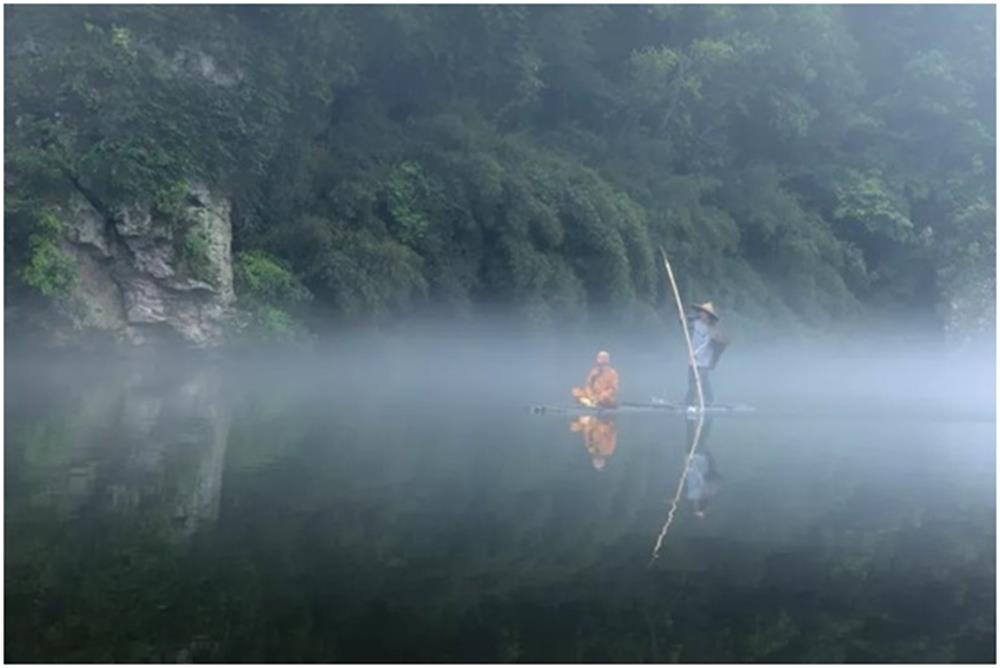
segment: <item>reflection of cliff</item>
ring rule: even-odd
[[[130,458],[128,475],[120,483],[135,490],[130,496],[147,495],[142,506],[170,524],[170,534],[175,537],[189,537],[200,524],[217,519],[225,455],[230,425],[229,413],[223,402],[220,377],[208,369],[198,369],[189,375],[185,374],[162,383],[137,388],[126,397],[123,403],[122,419],[133,454]]]
[[[164,368],[160,363],[140,363],[118,372],[73,375],[73,380],[39,379],[39,384],[52,385],[35,391],[61,404],[55,414],[19,422],[13,434],[23,455],[16,464],[22,484],[29,486],[34,505],[46,506],[62,514],[110,513],[116,517],[151,524],[171,538],[187,539],[201,525],[217,518],[230,420],[218,372],[202,366]]]

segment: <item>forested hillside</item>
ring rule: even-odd
[[[78,268],[60,246],[66,198],[81,192],[99,211],[140,202],[167,218],[184,205],[189,182],[204,183],[231,201],[233,269],[238,317],[247,330],[282,335],[328,323],[381,322],[416,313],[466,318],[499,310],[540,326],[605,320],[635,327],[673,316],[657,247],[667,248],[688,299],[712,299],[722,311],[745,321],[790,322],[817,328],[874,314],[929,317],[942,331],[984,328],[993,321],[995,234],[995,101],[994,8],[989,6],[370,6],[18,6],[5,8],[5,282],[8,307],[57,301],[71,290]],[[178,236],[177,255],[195,277],[206,253],[199,236]]]

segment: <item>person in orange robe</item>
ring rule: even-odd
[[[597,355],[594,366],[588,374],[584,388],[573,387],[572,396],[582,405],[594,408],[617,408],[617,398],[619,387],[619,376],[615,369],[610,366],[610,357],[608,352],[600,351]]]

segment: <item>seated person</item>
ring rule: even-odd
[[[573,387],[572,395],[582,405],[594,408],[616,408],[619,385],[618,373],[610,365],[610,357],[608,352],[600,351],[597,355],[594,366],[589,373],[584,388]]]

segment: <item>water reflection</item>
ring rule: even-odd
[[[696,513],[699,512],[697,503],[708,494],[705,477],[709,470],[709,458],[696,459],[700,455],[697,451],[702,439],[705,435],[705,429],[710,420],[706,419],[705,413],[698,413],[695,419],[688,419],[687,426],[687,452],[683,470],[670,503],[668,514],[655,543],[650,561],[650,565],[658,559],[660,551],[675,517],[682,492],[687,482],[688,498],[695,501]],[[688,482],[692,475],[696,482],[693,486]]]
[[[492,402],[426,399],[411,391],[426,377],[362,390],[333,373],[224,368],[221,374],[208,365],[98,367],[85,372],[37,367],[9,374],[6,468],[6,648],[12,660],[81,662],[264,661],[336,662],[399,661],[655,662],[988,660],[994,655],[994,424],[826,421],[767,416],[717,416],[713,421],[628,411],[577,418],[501,413]]]
[[[11,435],[11,446],[27,467],[15,467],[31,476],[35,491],[29,505],[36,511],[50,511],[67,520],[104,511],[122,521],[135,520],[156,528],[161,537],[174,541],[187,541],[198,528],[217,520],[231,419],[218,371],[210,367],[176,368],[168,371],[153,362],[136,362],[116,374],[98,374],[78,392],[65,397],[55,413],[23,424]]]
[[[698,431],[698,421],[693,419],[687,420],[687,448],[688,462],[686,480],[686,497],[691,503],[693,514],[700,519],[705,517],[709,503],[719,490],[723,478],[719,473],[715,459],[709,448],[709,437],[713,418],[706,417],[699,438]]]
[[[609,418],[600,417],[589,415],[585,415],[576,418],[570,422],[571,431],[581,433],[583,440],[584,446],[592,459],[592,465],[597,471],[601,471],[605,468],[607,460],[613,455],[617,446],[617,432],[614,421]]]

